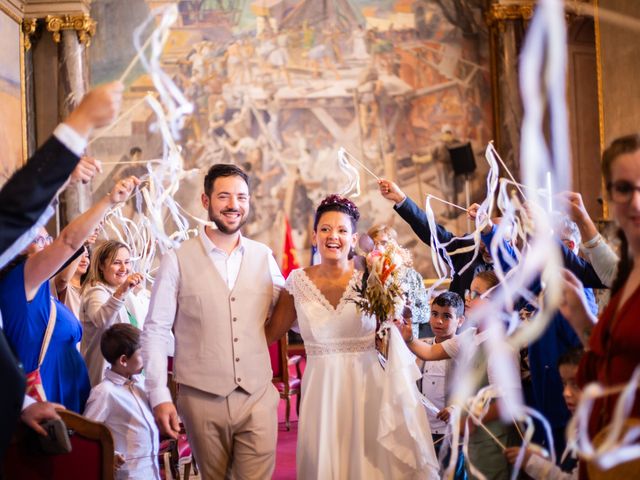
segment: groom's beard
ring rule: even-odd
[[[241,209],[226,209],[219,213],[221,214],[217,216],[210,205],[208,209],[209,220],[215,223],[219,231],[228,235],[233,234],[240,230],[247,220],[248,216],[247,212],[246,212]],[[224,222],[223,213],[240,213],[240,220],[237,226],[230,228]]]

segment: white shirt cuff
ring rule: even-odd
[[[162,403],[173,402],[170,391],[167,387],[160,387],[153,390],[148,391],[149,404],[150,403],[152,408],[154,408],[158,405]]]
[[[35,403],[36,403],[36,400],[31,397],[27,395],[26,394],[23,400],[22,411],[23,411],[30,406]]]
[[[53,134],[62,144],[79,157],[83,154],[87,146],[88,139],[78,133],[70,126],[64,123],[60,123],[53,132]]]
[[[394,207],[398,208],[400,207],[406,202],[407,198],[406,195],[402,200],[394,205]]]

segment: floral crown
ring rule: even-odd
[[[345,212],[357,222],[361,216],[357,206],[352,201],[347,198],[337,194],[331,194],[323,199],[317,209],[317,214],[337,208]]]

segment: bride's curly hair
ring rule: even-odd
[[[357,206],[352,201],[347,198],[337,194],[331,194],[324,198],[316,210],[313,227],[316,231],[321,216],[326,212],[335,211],[343,213],[350,217],[353,232],[357,231],[357,223],[360,217],[360,214]]]

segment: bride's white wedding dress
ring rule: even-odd
[[[375,347],[375,319],[358,313],[355,304],[347,300],[353,293],[350,287],[346,290],[335,309],[305,272],[300,269],[290,273],[285,286],[294,298],[298,326],[304,341],[307,361],[302,383],[302,399],[298,430],[297,457],[297,478],[307,480],[333,480],[438,478],[438,466],[432,443],[431,434],[424,409],[418,400],[414,374],[419,372],[412,357],[399,355],[401,347],[409,353],[396,330],[390,348],[396,348],[396,355],[391,355],[385,371],[380,365]]]

